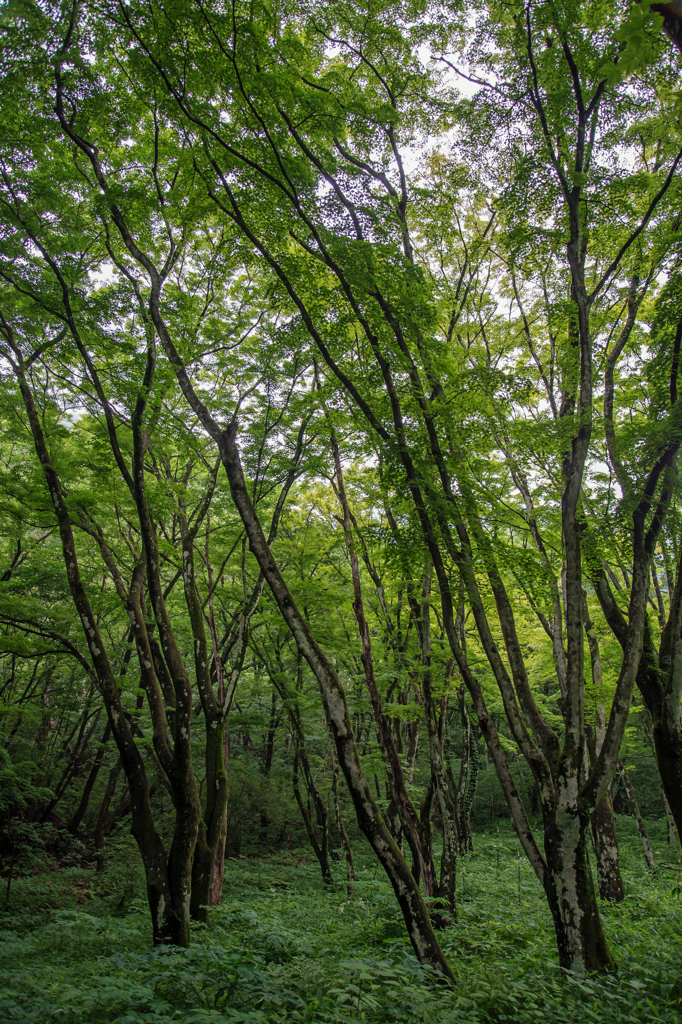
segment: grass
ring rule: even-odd
[[[369,855],[358,848],[359,875],[356,898],[350,900],[340,879],[334,892],[324,891],[315,861],[302,850],[264,858],[241,858],[227,863],[223,905],[212,913],[209,925],[195,929],[189,950],[151,949],[148,917],[134,856],[118,858],[117,867],[101,876],[74,868],[17,881],[11,910],[0,919],[0,1024],[40,1024],[57,1021],[67,1024],[272,1024],[366,1022],[373,1024],[451,1024],[469,1022],[644,1024],[682,1021],[682,984],[679,967],[682,948],[681,899],[672,895],[679,850],[670,850],[657,823],[650,823],[660,869],[655,876],[647,875],[638,839],[629,819],[618,819],[627,896],[624,904],[602,906],[606,930],[619,966],[618,975],[580,981],[558,970],[552,927],[543,894],[527,863],[517,860],[518,843],[505,822],[495,831],[475,835],[475,855],[459,861],[459,921],[439,935],[458,979],[455,991],[434,982],[415,962],[390,889]]]

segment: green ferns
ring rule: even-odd
[[[619,966],[618,975],[580,980],[565,975],[556,967],[552,923],[537,882],[525,863],[522,868],[522,908],[518,908],[516,840],[505,822],[501,830],[501,871],[496,874],[497,834],[476,834],[476,854],[460,862],[466,873],[457,924],[440,935],[458,980],[454,991],[436,982],[413,958],[392,894],[368,857],[359,856],[358,898],[349,901],[339,877],[336,891],[323,893],[316,864],[299,850],[280,860],[237,859],[227,863],[223,906],[211,914],[209,925],[198,929],[192,947],[150,949],[150,933],[139,874],[125,903],[128,882],[121,874],[100,876],[74,869],[18,880],[11,914],[5,914],[0,935],[0,1024],[319,1024],[477,1024],[492,1021],[514,1024],[598,1024],[646,1024],[679,1021],[682,996],[679,967],[682,938],[678,900],[669,895],[678,860],[664,843],[662,822],[649,822],[660,868],[657,877],[647,876],[637,838],[627,819],[618,819],[628,896],[622,906],[602,906]],[[90,883],[87,905],[77,909],[74,902]]]

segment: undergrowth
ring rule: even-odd
[[[0,917],[0,1024],[28,1024],[228,1024],[339,1024],[362,1021],[374,1024],[452,1024],[463,1022],[646,1024],[682,1020],[680,898],[672,894],[679,850],[671,851],[652,822],[660,870],[653,877],[645,872],[640,846],[627,818],[619,821],[627,897],[623,905],[602,905],[606,930],[619,966],[617,975],[579,980],[558,969],[552,926],[542,892],[506,823],[496,832],[476,834],[474,855],[459,861],[459,921],[439,934],[458,981],[454,991],[420,969],[413,957],[391,890],[370,857],[358,849],[359,875],[356,897],[350,899],[340,878],[334,891],[324,891],[317,866],[302,850],[262,859],[240,858],[227,863],[223,905],[211,913],[209,925],[195,928],[190,949],[150,948],[150,930],[141,881],[133,858],[103,876],[74,868],[17,881],[11,909]]]

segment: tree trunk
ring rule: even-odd
[[[480,752],[474,735],[466,705],[466,688],[462,685],[459,692],[460,713],[462,728],[462,757],[458,783],[455,787],[453,772],[448,764],[447,768],[451,786],[455,795],[455,803],[458,851],[463,855],[473,852],[473,840],[471,828],[471,812],[476,792],[480,765]]]
[[[89,805],[89,801],[103,761],[106,745],[110,738],[111,734],[111,728],[108,721],[105,729],[90,772],[83,791],[78,807],[67,826],[67,830],[75,836],[77,832]]]
[[[237,449],[232,436],[218,428],[214,421],[203,416],[179,358],[165,329],[160,323],[165,348],[179,375],[181,386],[212,435],[218,441],[232,496],[248,535],[250,545],[281,612],[294,637],[299,650],[317,679],[337,746],[337,756],[353,801],[359,825],[387,874],[404,917],[411,943],[419,962],[430,964],[452,982],[454,977],[433,930],[425,904],[403,857],[385,824],[370,790],[361,765],[342,684],[332,664],[314,639],[307,623],[297,607],[272,556],[246,487]]]
[[[554,923],[560,966],[565,970],[582,977],[586,972],[600,972],[614,970],[615,964],[602,927],[587,852],[586,838],[589,822],[576,814],[570,815],[564,813],[555,817],[545,828],[544,844],[547,866],[545,889]]]
[[[384,712],[381,696],[374,672],[371,639],[365,614],[357,553],[351,527],[351,517],[345,487],[339,450],[336,435],[331,429],[331,442],[338,488],[338,495],[343,514],[342,521],[351,570],[354,596],[353,609],[358,625],[362,646],[361,658],[368,692],[378,731],[378,737],[397,810],[401,817],[405,836],[413,856],[413,864],[418,867],[425,893],[428,897],[436,895],[437,885],[432,853],[430,829],[425,830],[423,817],[419,819],[406,789],[403,769],[389,721]],[[428,842],[428,848],[423,847],[423,841]]]
[[[168,869],[161,839],[155,827],[149,797],[149,789],[144,762],[135,742],[121,700],[115,676],[81,576],[72,523],[59,477],[51,461],[40,417],[24,372],[24,364],[19,349],[14,350],[18,361],[15,370],[33,436],[36,451],[52,501],[58,523],[64,564],[71,597],[83,626],[84,633],[121,761],[130,788],[133,831],[144,864],[155,944],[167,941],[169,933],[169,908],[171,900]],[[72,321],[70,326],[75,338],[78,332]],[[84,666],[90,674],[90,665],[83,659]]]
[[[105,827],[110,805],[122,766],[120,757],[110,771],[105,792],[99,810],[93,838],[96,854],[97,873],[105,870],[104,849]]]
[[[299,775],[298,771],[299,761],[305,759],[305,754],[301,757],[301,752],[297,746],[294,759],[293,774],[293,789],[296,801],[299,807],[309,840],[320,866],[324,886],[333,886],[333,879],[329,857],[329,847],[326,809],[323,808],[322,822],[318,821],[320,825],[321,839],[318,840],[311,818],[311,810],[309,804],[304,803],[299,786]],[[308,786],[308,781],[306,777],[306,789]],[[318,802],[314,800],[316,807]]]
[[[206,923],[209,906],[216,905],[211,901],[222,894],[222,885],[227,805],[229,792],[226,768],[227,753],[226,734],[226,719],[217,716],[206,730],[206,747],[207,791],[206,804],[199,826],[192,870],[192,881],[190,907],[190,918]]]
[[[436,703],[432,694],[431,637],[431,565],[428,564],[424,579],[420,612],[421,624],[422,683],[432,779],[434,795],[441,815],[443,842],[440,870],[440,881],[434,894],[446,900],[449,913],[456,918],[456,896],[457,838],[456,807],[449,786],[444,762],[441,733],[436,715]]]
[[[601,898],[620,903],[624,898],[624,887],[619,864],[617,832],[613,804],[608,789],[593,811],[591,817],[591,829],[597,864],[597,879]],[[604,743],[606,720],[602,666],[598,641],[589,612],[586,594],[583,590],[583,612],[584,628],[590,653],[593,684],[597,694],[594,730],[587,729],[587,748],[590,761],[593,767]]]
[[[671,814],[670,807],[664,792],[663,796],[666,818],[669,845],[673,848],[676,844],[676,834],[674,820]]]
[[[227,806],[224,813],[223,822],[217,847],[214,859],[208,900],[209,906],[216,906],[220,905],[222,898],[224,879],[224,867],[227,832]]]
[[[619,865],[618,844],[614,811],[610,793],[607,792],[595,809],[591,818],[591,830],[596,859],[599,895],[602,899],[620,903],[625,897],[623,882]]]
[[[682,691],[682,675],[680,671],[682,655],[682,642],[680,638],[682,623],[682,548],[676,571],[675,587],[670,602],[669,616],[657,652],[648,619],[645,619],[643,648],[638,668],[636,683],[651,719],[651,739],[663,792],[676,827],[678,836],[682,838],[682,720],[680,698]],[[596,592],[604,615],[615,637],[623,648],[627,631],[627,623],[614,597],[604,573],[600,572],[593,577]]]
[[[666,699],[664,712],[654,720],[652,732],[656,759],[665,799],[677,830],[678,838],[682,836],[682,731],[679,718],[679,695],[676,695],[676,705],[672,699]]]
[[[269,727],[266,736],[265,750],[262,768],[262,774],[266,779],[269,778],[270,774],[274,749],[274,744],[277,727],[279,723],[279,716],[277,712],[276,692],[273,688],[269,721]],[[268,833],[270,822],[268,815],[261,810],[260,817],[259,846],[265,847],[267,843]]]
[[[631,814],[635,821],[641,838],[644,854],[648,870],[655,872],[656,868],[654,856],[644,821],[640,812],[635,792],[628,774],[621,759],[618,765],[618,774],[625,790]]]
[[[347,832],[342,817],[339,796],[339,767],[333,743],[331,736],[329,748],[332,765],[332,797],[336,824],[344,852],[347,882],[347,894],[351,899],[356,893],[356,888],[354,884],[356,880],[351,847]]]

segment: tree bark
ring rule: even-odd
[[[546,892],[554,924],[561,968],[581,976],[587,971],[608,971],[614,969],[614,962],[604,933],[596,899],[587,850],[586,839],[590,820],[577,813],[563,814],[555,818],[555,828],[545,826],[545,852],[548,866]],[[577,779],[569,777],[564,784],[574,792],[577,788]]]
[[[620,902],[626,897],[619,862],[618,839],[611,795],[608,791],[593,812],[591,819],[592,838],[596,857],[598,890],[601,899]]]
[[[340,836],[345,859],[347,886],[347,894],[349,898],[355,897],[356,891],[355,883],[356,879],[350,841],[342,817],[339,796],[339,768],[332,736],[329,747],[332,766],[332,798],[337,829]]]

